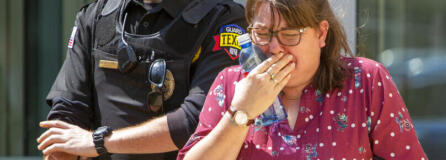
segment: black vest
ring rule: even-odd
[[[146,95],[152,90],[147,81],[148,64],[142,63],[138,63],[134,69],[127,73],[123,73],[118,70],[99,67],[99,61],[104,60],[117,61],[117,55],[116,50],[121,40],[122,21],[124,16],[120,8],[124,3],[118,0],[109,0],[108,2],[98,5],[97,18],[92,29],[94,39],[92,44],[92,71],[91,76],[93,77],[95,94],[95,106],[96,126],[109,126],[115,129],[137,124],[160,115],[151,113],[147,107],[146,102]],[[133,47],[137,57],[144,59],[153,52],[155,53],[155,59],[162,58],[166,60],[167,67],[173,74],[175,86],[172,96],[164,102],[164,112],[166,113],[174,110],[180,107],[188,93],[190,86],[190,71],[192,60],[195,54],[219,15],[223,10],[223,5],[216,5],[221,0],[199,2],[204,4],[198,4],[198,1],[194,1],[183,10],[173,21],[158,32],[148,35],[137,35],[128,33],[124,33],[125,39],[129,45]],[[137,159],[141,158],[156,159],[168,159],[176,157],[176,152],[169,154],[167,158],[165,154],[153,154],[144,156],[132,155],[113,155],[112,157],[118,158]]]

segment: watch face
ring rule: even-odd
[[[247,122],[248,121],[246,113],[239,111],[237,111],[234,116],[234,121],[239,125],[245,125]]]
[[[94,131],[93,135],[97,135],[97,136],[101,135],[102,136],[106,136],[111,133],[111,131],[109,127],[103,126],[98,128]]]
[[[98,129],[94,132],[97,134],[98,134],[102,133],[106,131],[106,128],[104,127],[101,127],[97,128]]]

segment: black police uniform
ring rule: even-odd
[[[237,35],[243,34],[246,26],[243,7],[229,0],[163,0],[159,5],[147,5],[140,1],[99,0],[82,8],[77,15],[74,28],[69,43],[66,59],[47,97],[48,104],[52,107],[47,119],[57,119],[78,125],[83,128],[92,130],[100,126],[109,126],[115,129],[137,124],[163,114],[167,114],[168,125],[172,139],[178,148],[182,148],[197,126],[199,114],[209,88],[219,71],[226,67],[237,63],[236,59],[240,49],[235,39]],[[152,91],[151,86],[147,83],[148,67],[155,59],[164,59],[167,65],[167,69],[172,72],[175,85],[167,87],[174,91],[170,98],[165,99],[163,112],[153,112],[147,106],[147,94]],[[134,49],[137,61],[134,67],[125,72],[118,70],[115,65],[118,60],[117,50],[124,40]],[[137,155],[112,154],[112,159],[175,159],[177,152],[170,153]],[[121,32],[124,23],[125,33]]]

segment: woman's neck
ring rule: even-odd
[[[303,87],[299,88],[300,87],[289,87],[283,89],[282,92],[281,99],[282,97],[282,102],[287,112],[288,116],[287,118],[288,120],[289,127],[294,130],[299,111],[299,106],[300,104]]]
[[[301,86],[297,87],[285,87],[282,91],[283,95],[282,93],[282,99],[285,100],[292,100],[290,101],[295,100],[293,101],[297,100],[300,100],[300,98],[302,94],[302,92],[305,87],[306,86]]]

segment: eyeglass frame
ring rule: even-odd
[[[280,30],[274,31],[272,31],[268,29],[269,33],[268,31],[269,38],[268,42],[264,44],[260,44],[256,43],[254,36],[252,32],[255,29],[263,29],[258,27],[253,27],[251,26],[247,28],[249,34],[252,41],[255,45],[262,46],[269,45],[267,44],[271,43],[273,37],[275,36],[280,44],[286,46],[298,46],[296,45],[300,44],[302,38],[302,34],[306,31],[308,27],[300,28],[293,27],[285,28]],[[286,30],[290,30],[291,29],[298,29],[299,31],[299,39],[296,44],[292,45],[287,45],[283,43],[282,42],[279,37],[278,34],[280,31]]]

